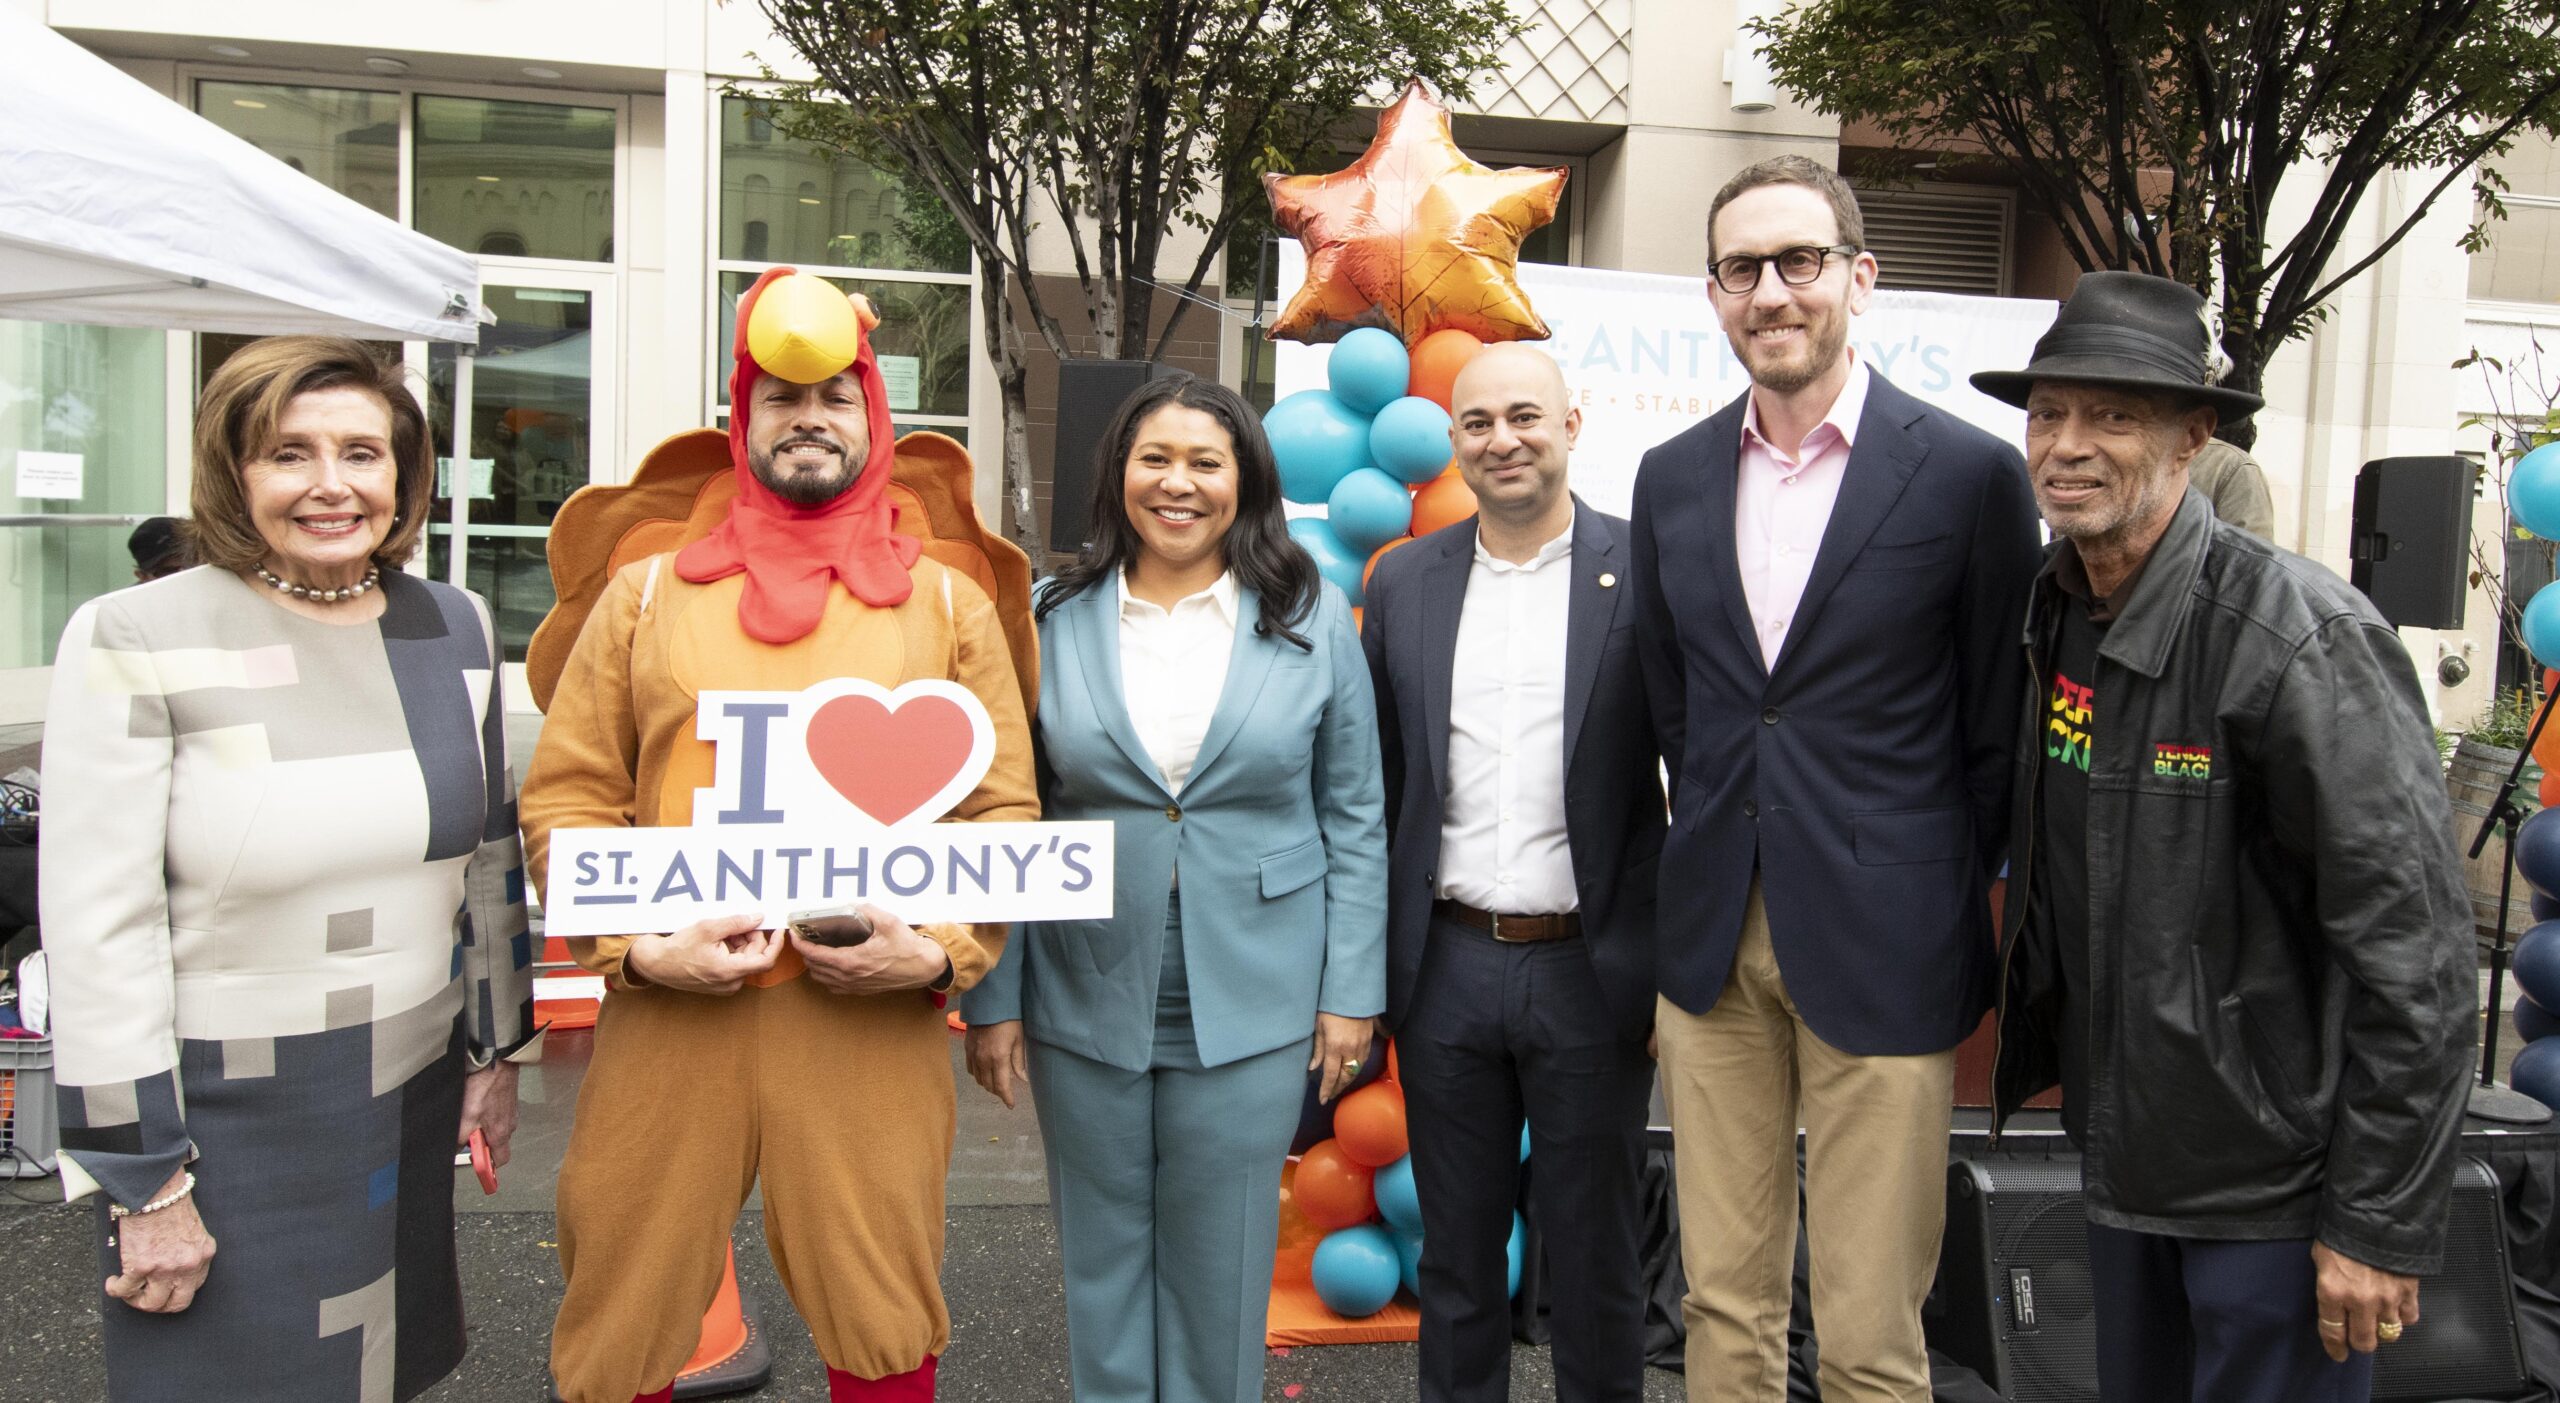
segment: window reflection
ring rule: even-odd
[[[605,262],[613,259],[615,114],[610,109],[421,94],[415,101],[415,228],[457,248],[493,255]]]
[[[399,97],[392,93],[288,85],[207,80],[197,85],[197,112],[207,120],[333,190],[386,217],[398,218]]]

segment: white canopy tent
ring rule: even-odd
[[[308,332],[475,343],[482,318],[477,260],[362,207],[179,106],[14,7],[0,3],[0,318],[249,334]]]

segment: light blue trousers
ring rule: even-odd
[[[1194,1049],[1177,916],[1168,922],[1153,1066],[1143,1072],[1121,1069],[1033,1040],[1028,1053],[1064,1267],[1073,1396],[1080,1403],[1259,1403],[1281,1172],[1303,1100],[1311,1038],[1215,1068],[1201,1068]]]

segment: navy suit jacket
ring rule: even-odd
[[[1693,1013],[1715,1004],[1731,966],[1755,866],[1784,983],[1804,1022],[1827,1043],[1856,1056],[1941,1052],[1971,1032],[1988,1006],[1994,945],[1986,898],[2006,834],[2005,790],[2025,683],[2020,628],[2041,555],[2032,494],[2017,450],[1873,377],[1836,503],[1775,667],[1765,666],[1740,578],[1735,539],[1736,481],[1745,397],[1646,454],[1635,482],[1631,547],[1640,651],[1670,781],[1671,825],[1661,860],[1659,975],[1664,996]]]
[[[1663,794],[1636,648],[1626,522],[1592,510],[1576,500],[1565,648],[1564,781],[1566,827],[1587,950],[1618,1033],[1640,1040],[1654,1021],[1654,871],[1665,825]],[[1388,1018],[1400,1025],[1419,980],[1431,917],[1444,821],[1451,698],[1457,634],[1477,540],[1473,518],[1430,534],[1380,560],[1366,592],[1362,642],[1375,683],[1385,781],[1389,843]]]

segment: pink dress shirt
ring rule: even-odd
[[[1738,568],[1765,666],[1773,669],[1804,590],[1840,489],[1870,382],[1870,371],[1851,353],[1851,374],[1823,420],[1815,426],[1792,456],[1778,450],[1759,431],[1756,398],[1746,406],[1738,464],[1735,529]]]

